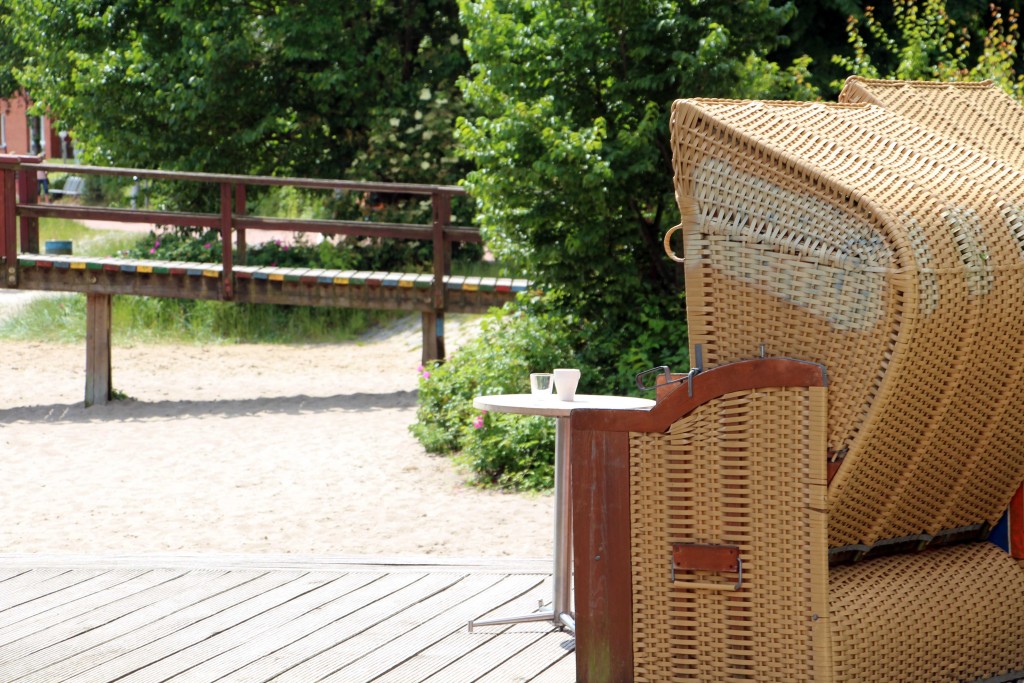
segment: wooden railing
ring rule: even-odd
[[[364,182],[333,180],[179,172],[144,169],[45,164],[38,157],[0,155],[0,287],[19,288],[18,253],[39,253],[39,219],[45,217],[139,223],[218,229],[223,246],[219,298],[228,301],[235,299],[235,261],[245,264],[248,232],[253,231],[274,231],[313,232],[331,236],[348,235],[406,240],[427,240],[433,243],[433,256],[430,310],[423,310],[424,358],[444,358],[443,318],[448,296],[446,281],[450,274],[453,242],[481,242],[477,228],[452,225],[452,198],[466,195],[462,188],[455,186]],[[177,181],[220,186],[219,210],[215,213],[179,212],[157,210],[98,207],[69,204],[40,204],[36,173],[41,170],[50,173],[66,173],[78,176],[120,176],[142,181]],[[429,225],[348,220],[309,220],[258,216],[247,213],[246,195],[248,187],[269,186],[349,192],[429,197],[432,205],[432,221]]]

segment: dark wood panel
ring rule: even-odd
[[[630,541],[629,452],[628,434],[617,432],[575,431],[572,436],[571,473],[575,578],[576,633],[576,656],[577,680],[583,683],[623,683],[633,680],[632,629],[632,575]]]

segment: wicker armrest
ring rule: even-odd
[[[698,374],[691,383],[681,383],[650,410],[607,411],[579,409],[570,415],[575,579],[577,676],[579,681],[633,681],[633,621],[630,472],[630,434],[667,432],[673,424],[711,402],[736,392],[827,386],[824,366],[796,360],[772,358],[732,363]],[[824,472],[824,444],[820,468]],[[669,575],[667,557],[664,572]]]

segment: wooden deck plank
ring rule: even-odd
[[[413,604],[397,606],[393,613],[380,615],[372,626],[320,653],[315,657],[284,673],[276,679],[284,683],[289,681],[300,683],[325,678],[401,638],[404,643],[404,637],[418,625],[462,602],[499,583],[503,578],[495,575],[456,575],[454,581],[444,588]],[[367,680],[366,676],[358,677],[352,680]]]
[[[31,571],[26,568],[12,568],[10,569],[6,569],[0,570],[0,595],[3,595],[2,591],[4,590],[3,583]]]
[[[105,664],[80,680],[84,681],[120,679],[137,671],[155,672],[150,665],[158,665],[169,657],[178,655],[206,642],[221,633],[253,619],[266,612],[308,593],[338,577],[337,575],[328,578],[306,572],[293,573],[284,571],[284,582],[269,589],[243,595],[228,594],[219,605],[221,609],[211,614],[208,610],[209,604],[199,604],[182,618],[189,624],[178,623],[179,628],[141,647],[133,647],[129,654]],[[116,671],[118,675],[110,678],[96,679],[92,677],[100,673],[107,677],[111,671]],[[165,608],[164,617],[169,617],[178,611]],[[149,680],[166,680],[154,675]],[[178,667],[168,666],[172,670]]]
[[[56,576],[67,574],[68,568],[60,566],[54,566],[41,571],[35,570],[16,571],[14,575],[6,579],[0,586],[0,611],[14,605],[14,600],[21,598],[19,591],[23,588],[47,580]]]
[[[13,680],[59,662],[76,653],[95,646],[147,623],[154,614],[165,612],[167,603],[177,604],[182,601],[191,601],[195,593],[209,590],[209,586],[204,584],[204,573],[174,572],[165,575],[165,580],[154,586],[76,618],[63,621],[52,627],[0,647],[0,680]]]
[[[393,594],[399,593],[401,603],[409,600],[409,591],[401,591],[413,584],[420,583],[414,590],[422,594],[438,589],[423,579],[428,575],[402,574],[354,574],[371,580],[360,587],[255,639],[248,640],[239,646],[210,659],[175,678],[176,683],[203,683],[230,678],[235,683],[246,680],[265,681],[302,662],[327,643],[335,643],[360,631],[361,627],[354,623],[360,611],[378,613],[380,601],[390,598],[394,604]]]
[[[87,574],[58,569],[41,574],[30,573],[15,578],[5,583],[0,591],[0,610],[8,610],[59,591],[100,574],[103,570],[94,570]]]
[[[405,631],[401,640],[395,639],[372,649],[365,655],[326,677],[324,681],[369,681],[385,673],[409,658],[426,649],[455,630],[465,628],[468,620],[488,610],[496,600],[503,600],[512,595],[517,595],[537,584],[536,577],[512,575],[438,612],[435,616],[425,620],[421,617],[414,622],[405,621],[405,625],[414,627]],[[400,625],[406,615],[402,613],[395,621]]]
[[[5,611],[3,615],[4,626],[0,627],[0,645],[6,644],[65,620],[70,619],[114,601],[117,597],[133,590],[143,590],[148,584],[137,582],[126,588],[128,583],[146,574],[149,570],[137,569],[133,570],[111,570],[85,580],[62,590]]]
[[[474,558],[431,556],[416,556],[376,557],[337,555],[311,556],[287,554],[183,554],[132,554],[93,556],[89,555],[76,555],[12,554],[0,555],[0,566],[15,571],[36,571],[51,570],[65,572],[71,569],[147,568],[218,569],[279,569],[301,571],[334,571],[345,574],[351,571],[399,572],[403,571],[422,572],[525,574],[547,575],[551,573],[552,557],[528,558]]]
[[[487,641],[483,641],[472,651],[461,655],[457,649],[449,655],[455,661],[439,659],[436,665],[431,666],[422,671],[410,670],[400,677],[382,677],[379,681],[402,681],[408,683],[449,683],[453,681],[477,681],[499,667],[509,659],[524,651],[528,651],[546,634],[538,633],[507,632],[499,634]],[[458,638],[465,639],[473,634],[459,634]],[[504,677],[503,681],[525,679]],[[442,657],[446,654],[438,651],[437,656]],[[432,673],[430,669],[439,669]],[[442,668],[437,667],[443,664]]]
[[[467,627],[459,628],[442,640],[416,654],[378,678],[373,683],[417,683],[430,680],[440,683],[447,681],[470,681],[475,680],[556,628],[551,623],[534,623],[528,632],[512,632],[509,626],[483,627],[470,634]],[[477,619],[534,613],[538,607],[537,592],[551,593],[551,581],[546,581],[530,587],[522,593],[483,614],[473,617]]]
[[[574,681],[573,637],[544,622],[481,628],[471,635],[466,628],[467,619],[525,613],[537,608],[537,598],[550,594],[550,560],[527,561],[467,560],[456,558],[390,558],[375,564],[372,558],[265,556],[196,556],[155,560],[142,556],[69,558],[78,566],[57,567],[60,557],[0,555],[0,586],[19,578],[24,588],[38,592],[39,585],[61,577],[67,588],[26,603],[0,588],[0,599],[25,605],[0,611],[0,634],[25,627],[24,637],[0,649],[0,681],[87,683],[225,680],[237,683],[276,681],[428,681],[440,683],[531,681],[538,676],[549,683]],[[499,570],[501,562],[526,570],[521,575]],[[48,568],[30,568],[32,559],[56,565]],[[154,587],[139,590],[149,580]]]
[[[268,639],[275,630],[310,611],[321,609],[335,599],[373,580],[372,575],[354,573],[342,575],[312,573],[303,579],[310,583],[309,589],[285,601],[265,605],[266,609],[225,629],[219,629],[204,640],[184,650],[179,651],[119,680],[135,683],[158,683],[172,677],[177,678],[194,667],[222,653],[227,652],[256,638]],[[205,680],[217,680],[216,676]]]
[[[576,672],[575,658],[571,651],[532,679],[532,683],[565,683],[568,681],[574,681]]]
[[[296,591],[286,586],[295,583],[300,575],[290,572],[232,572],[236,577],[237,584],[206,599],[170,614],[119,639],[111,640],[99,647],[62,662],[61,666],[74,667],[64,679],[65,683],[80,683],[100,681],[112,681],[202,641],[224,628],[229,628],[245,615],[236,612],[226,619],[222,613],[259,598],[264,593],[279,591],[279,599],[286,600]]]
[[[561,674],[563,678],[554,678],[549,683],[569,683],[576,680],[575,671],[575,641],[572,635],[565,632],[554,631],[543,635],[528,648],[520,651],[497,666],[483,677],[478,679],[473,683],[506,683],[513,680],[531,681],[540,676],[554,663],[565,659],[569,660],[568,668]]]
[[[405,573],[391,575],[396,583],[377,587],[382,588],[401,585],[407,581],[412,580],[401,588],[366,605],[332,624],[327,628],[310,633],[268,656],[257,659],[230,674],[234,683],[256,683],[266,681],[270,675],[278,676],[355,636],[360,634],[412,604],[418,603],[451,587],[460,577],[444,574],[431,574],[415,575]]]

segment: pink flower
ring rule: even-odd
[[[286,244],[285,243],[282,247],[283,252],[284,251],[288,251],[290,248],[290,246]]]
[[[149,251],[150,254],[155,254],[156,252],[156,248],[154,247],[155,248],[151,248]]]
[[[204,249],[206,249],[208,250],[212,248],[212,243],[208,242],[204,244]]]
[[[430,377],[430,373],[427,371],[423,371],[422,375],[423,379],[429,379]]]
[[[159,248],[160,246],[160,241],[158,240],[156,240],[154,246],[154,248]]]
[[[476,416],[473,422],[474,429],[480,429],[484,428],[485,424],[485,419],[486,411]]]

